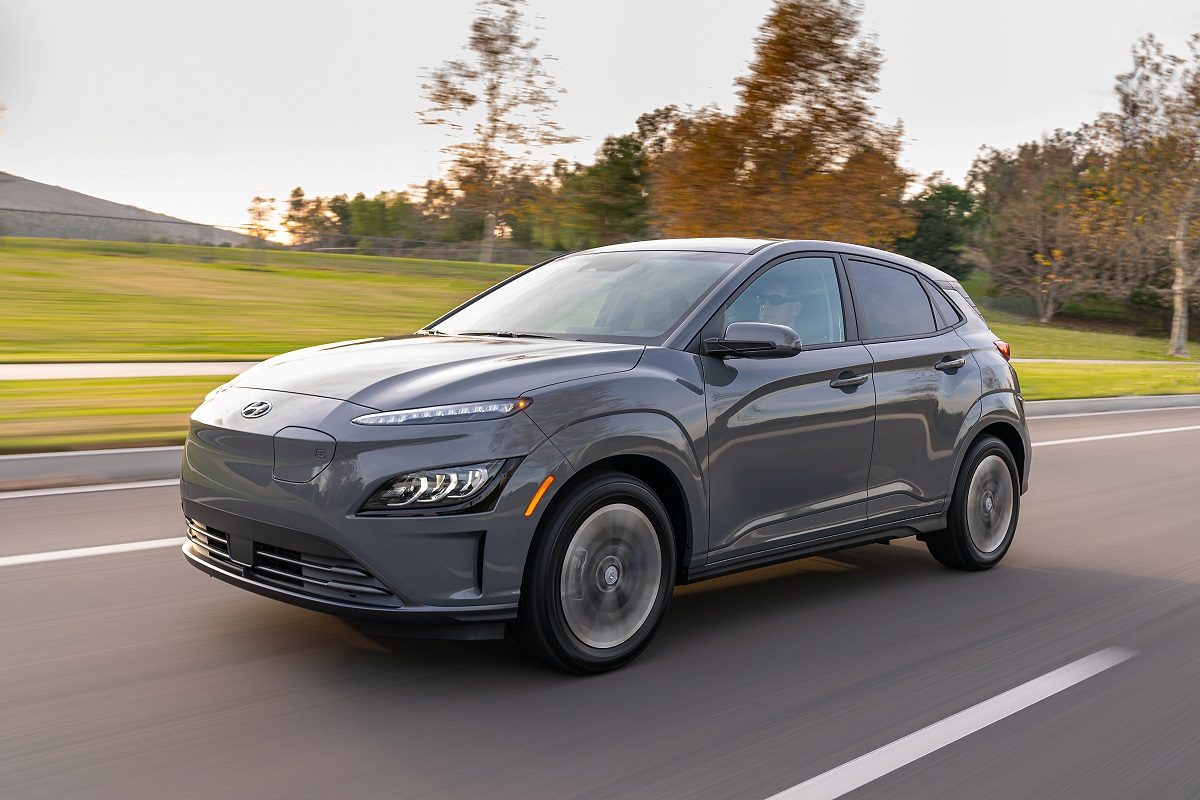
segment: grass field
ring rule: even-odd
[[[1013,357],[1025,358],[1111,359],[1116,360],[1169,360],[1167,337],[1134,335],[1105,329],[1111,327],[1111,322],[1089,321],[1078,318],[1061,318],[1051,325],[1040,324],[1028,314],[1019,313],[1024,304],[1007,298],[1001,299],[991,297],[988,276],[977,271],[962,283],[979,306],[993,331],[1012,346]],[[1200,342],[1191,347],[1193,353],[1200,353]]]
[[[1059,326],[1051,327],[1028,321],[1011,314],[982,307],[985,318],[994,332],[1011,346],[1013,357],[1028,358],[1108,359],[1119,360],[1168,360],[1166,339]],[[1200,351],[1200,345],[1192,344],[1193,354]]]
[[[0,362],[183,360],[257,360],[292,349],[325,342],[412,331],[517,270],[516,266],[189,246],[0,238]]]
[[[228,379],[220,377],[181,377],[177,378],[0,381],[0,452],[13,453],[181,443],[190,414],[208,391]]]
[[[411,331],[517,270],[519,266],[189,246],[0,238],[0,362],[139,360],[256,360],[284,351],[323,342]],[[98,380],[0,381],[0,453],[180,442],[188,414],[221,377]],[[1012,344],[1015,357],[1036,358],[1164,359],[1166,340],[1069,325],[1042,326],[990,297],[978,276],[967,284],[997,334]],[[1200,365],[1182,360],[1171,364],[1120,365],[1020,364],[1018,369],[1027,399],[1200,392]]]
[[[1193,363],[1136,365],[1036,363],[1015,364],[1021,384],[1022,393],[1027,400],[1144,395],[1200,393],[1200,365]]]
[[[0,317],[0,362],[135,360],[255,360],[311,344],[392,333],[408,333],[513,272],[518,266],[219,247],[0,238],[0,300],[6,313]],[[1084,329],[1067,325],[1044,326],[992,305],[985,285],[975,278],[966,283],[998,335],[1010,342],[1015,356],[1030,358],[1162,359],[1167,351],[1167,339]]]

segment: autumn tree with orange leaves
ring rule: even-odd
[[[651,169],[651,202],[654,225],[665,236],[747,235],[788,238],[822,238],[884,246],[914,231],[912,216],[901,203],[911,176],[898,166],[901,128],[878,123],[868,100],[876,91],[882,55],[873,38],[860,32],[860,6],[847,0],[779,0],[760,27],[754,59],[747,74],[738,79],[738,104],[730,114],[711,107],[680,116]]]

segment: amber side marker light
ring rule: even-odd
[[[995,340],[994,345],[1001,355],[1008,361],[1010,360],[1010,346],[1007,342],[1000,340]]]
[[[523,516],[528,517],[532,515],[543,496],[554,480],[554,475],[548,475],[540,485],[532,498],[525,511]]]

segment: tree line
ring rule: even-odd
[[[1168,53],[1154,36],[1144,37],[1134,45],[1132,69],[1116,78],[1118,111],[1103,114],[1074,131],[1064,131],[1006,150],[988,149],[976,160],[968,184],[979,200],[982,242],[995,280],[1010,291],[1032,297],[1042,322],[1048,322],[1072,299],[1088,294],[1154,303],[1167,301],[1171,309],[1170,355],[1186,355],[1189,308],[1200,275],[1200,49],[1200,34],[1191,37],[1185,57]]]
[[[354,246],[379,239],[479,243],[481,260],[493,261],[497,245],[565,251],[642,238],[727,235],[841,240],[896,250],[962,277],[977,263],[986,266],[1000,290],[1028,297],[1045,323],[1078,297],[1098,296],[1171,308],[1171,353],[1186,354],[1189,305],[1200,278],[1200,34],[1182,56],[1168,53],[1152,35],[1135,43],[1132,69],[1115,80],[1119,108],[1080,127],[1007,148],[983,148],[962,188],[936,174],[923,182],[900,166],[902,127],[880,121],[871,105],[884,57],[874,37],[861,31],[861,8],[850,0],[777,0],[758,30],[753,59],[737,81],[733,109],[662,107],[639,115],[627,132],[604,138],[592,163],[538,162],[532,155],[574,140],[551,117],[560,91],[526,19],[524,0],[482,0],[462,54],[430,71],[422,88],[429,104],[419,118],[450,133],[447,173],[414,190],[355,196],[309,197],[298,187],[284,203],[284,226],[296,246]],[[250,212],[261,211],[270,199],[256,198]]]

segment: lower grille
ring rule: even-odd
[[[188,537],[192,544],[198,546],[204,552],[215,559],[229,564],[233,564],[229,554],[227,536],[219,531],[209,529],[204,525],[189,518],[185,518],[188,526]]]
[[[253,558],[251,567],[237,564],[230,555],[228,535],[187,517],[188,540],[206,559],[241,572],[246,577],[261,583],[276,586],[315,597],[395,608],[404,604],[372,574],[348,556],[341,558],[303,552],[255,541],[252,548]]]

